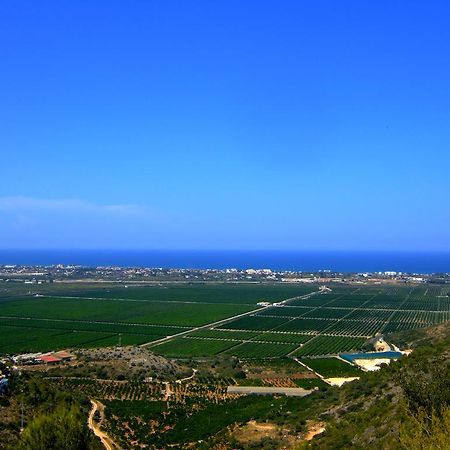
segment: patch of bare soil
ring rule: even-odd
[[[326,428],[325,427],[325,423],[323,422],[311,422],[307,423],[307,430],[305,434],[303,439],[306,441],[310,441],[311,440],[316,436],[324,432]]]
[[[427,336],[432,338],[436,340],[442,340],[448,335],[449,329],[449,325],[446,323],[440,325],[431,327],[426,329],[425,331]]]
[[[76,351],[77,359],[74,364],[49,367],[45,369],[55,376],[62,375],[57,372],[64,370],[64,376],[93,376],[98,378],[119,379],[127,379],[138,376],[152,379],[156,378],[171,379],[176,379],[191,375],[193,370],[154,354],[149,349],[138,347],[109,347],[111,348],[81,349]]]
[[[246,424],[238,428],[233,434],[236,439],[242,444],[248,444],[257,442],[265,438],[271,438],[276,439],[279,435],[279,430],[277,426],[273,424],[267,423],[259,423],[253,420],[251,420]]]
[[[242,447],[261,448],[270,440],[284,450],[292,450],[297,448],[300,442],[304,441],[304,435],[296,432],[290,429],[281,427],[272,423],[257,422],[253,420],[248,422],[244,425],[238,426],[231,431],[231,435]]]

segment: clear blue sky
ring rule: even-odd
[[[450,28],[448,24],[450,7],[446,1],[196,1],[16,1],[0,5],[0,248],[116,248],[450,250]]]

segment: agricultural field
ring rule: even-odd
[[[251,316],[247,316],[225,324],[218,327],[219,329],[238,330],[268,331],[277,328],[290,320],[286,318],[258,315],[253,315]]]
[[[32,351],[48,351],[63,348],[88,348],[92,346],[139,345],[157,340],[258,309],[256,303],[264,301],[279,301],[307,294],[316,290],[316,286],[302,286],[274,284],[240,284],[208,283],[188,284],[176,283],[139,287],[111,286],[100,288],[91,284],[50,284],[33,286],[31,291],[29,286],[1,283],[0,302],[0,353],[14,353]],[[244,332],[245,336],[252,337],[252,333]],[[244,339],[241,332],[239,338]]]
[[[329,355],[336,355],[343,352],[347,352],[355,350],[359,350],[366,341],[366,338],[350,337],[322,336],[317,336],[312,339],[293,353],[294,356],[306,356]]]
[[[277,420],[290,420],[294,424],[306,421],[304,411],[307,405],[311,404],[312,400],[308,398],[298,398],[262,396],[239,396],[241,397],[219,401],[206,401],[197,398],[195,404],[189,397],[184,404],[160,402],[144,402],[140,401],[120,402],[106,402],[106,410],[108,427],[106,431],[113,436],[122,448],[130,448],[124,430],[131,430],[133,438],[137,445],[131,448],[142,448],[150,444],[152,448],[208,448],[195,445],[203,443],[213,436],[237,423],[245,423],[251,420],[265,421],[276,414]],[[296,411],[295,419],[291,418],[291,411]],[[192,443],[188,446],[182,444]]]
[[[307,335],[303,335],[298,333],[265,332],[258,335],[251,340],[261,342],[286,343],[293,343],[302,344],[308,341],[311,337]]]
[[[384,322],[378,321],[372,321],[368,322],[343,319],[339,321],[334,321],[332,325],[326,329],[326,334],[338,336],[344,335],[345,336],[357,336],[366,337],[370,336],[375,335],[380,332],[384,325]]]
[[[309,318],[316,318],[335,319],[339,319],[347,316],[350,314],[348,309],[340,308],[330,308],[324,307],[322,308],[316,308],[306,312],[302,317]]]
[[[43,352],[53,348],[84,348],[107,347],[119,345],[138,345],[156,340],[160,338],[159,336],[131,334],[114,334],[92,331],[68,330],[37,328],[6,326],[2,325],[0,328],[0,347],[2,352],[10,354],[29,352]]]
[[[220,355],[242,358],[278,358],[286,356],[327,356],[360,349],[368,339],[379,333],[388,333],[430,326],[450,320],[450,303],[447,286],[361,286],[341,285],[331,286],[331,291],[319,292],[318,286],[289,284],[219,283],[200,283],[194,284],[169,283],[143,287],[108,286],[104,287],[79,287],[73,284],[36,286],[35,291],[21,292],[17,289],[8,296],[5,288],[0,298],[0,353],[15,353],[31,351],[47,351],[65,348],[89,348],[122,345],[147,345],[154,353],[173,358],[213,357]],[[260,306],[260,302],[278,303],[274,306]]]
[[[158,345],[158,349],[157,353],[167,357],[202,357],[213,356],[239,344],[239,341],[195,338],[182,337],[180,338],[176,338]]]
[[[166,302],[150,302],[134,300],[94,299],[56,297],[35,297],[31,298],[10,299],[1,301],[1,317],[25,317],[90,322],[128,323],[193,327],[202,325],[246,312],[251,311],[255,307],[249,305],[221,303],[217,304]]]
[[[426,287],[394,286],[364,287],[340,286],[330,292],[318,294],[307,298],[291,300],[276,307],[272,307],[221,325],[219,329],[237,332],[258,332],[262,333],[250,339],[255,342],[280,343],[296,343],[298,348],[286,354],[292,356],[316,356],[337,355],[342,352],[359,350],[369,338],[379,333],[387,333],[430,326],[450,320],[448,311],[450,304],[447,289],[442,287]],[[252,356],[253,348],[247,344],[233,347],[225,352],[241,358],[260,357],[259,352]],[[266,358],[275,357],[276,349],[267,347]],[[293,335],[299,338],[294,340]]]
[[[278,327],[276,331],[296,332],[300,333],[313,334],[317,334],[327,329],[337,322],[336,320],[325,319],[303,318],[297,318],[285,323]]]
[[[356,367],[335,357],[329,358],[303,358],[302,362],[319,374],[326,378],[347,376],[350,377],[355,377],[360,375],[361,371]]]
[[[202,329],[189,333],[189,337],[211,338],[222,339],[227,339],[244,341],[249,340],[255,337],[260,335],[260,332],[246,330],[238,331],[223,329]]]
[[[298,346],[296,344],[286,343],[267,343],[249,342],[245,342],[241,344],[230,349],[226,351],[227,354],[241,358],[250,358],[273,357],[281,357],[285,356],[296,348]]]
[[[187,419],[193,417],[200,412],[201,416],[198,421],[197,425],[199,436],[206,431],[203,411],[212,405],[226,405],[233,400],[226,392],[226,386],[235,382],[231,379],[217,379],[210,377],[197,378],[191,383],[163,383],[153,382],[149,383],[129,381],[78,379],[63,377],[55,377],[50,380],[55,386],[62,390],[85,395],[98,399],[106,406],[107,423],[106,431],[112,435],[122,448],[141,448],[151,443],[153,448],[167,448],[167,443],[173,444],[178,442],[182,442],[186,433],[185,427]],[[128,436],[124,433],[124,429],[131,431],[136,445],[130,445]],[[180,432],[183,438],[177,437]],[[225,412],[225,418],[229,420],[228,416]]]
[[[257,284],[253,283],[245,284],[206,283],[188,284],[173,283],[141,287],[116,287],[81,289],[77,287],[68,289],[64,294],[68,296],[98,299],[118,299],[141,300],[151,302],[181,302],[204,303],[221,303],[254,305],[259,302],[264,301],[277,302],[292,297],[304,295],[317,290],[317,286],[303,286],[284,284]]]
[[[288,319],[292,318],[296,318],[307,315],[310,312],[315,310],[315,308],[303,307],[298,307],[290,306],[286,305],[285,307],[279,307],[269,308],[265,309],[262,315],[270,317],[284,317]]]

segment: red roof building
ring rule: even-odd
[[[50,355],[44,355],[37,358],[37,360],[47,364],[52,364],[60,362],[61,360],[60,358]]]

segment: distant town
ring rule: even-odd
[[[100,282],[137,283],[160,282],[270,282],[293,283],[361,283],[365,284],[390,283],[450,283],[450,273],[423,274],[389,271],[350,273],[338,272],[326,269],[317,271],[275,271],[268,268],[262,269],[249,268],[245,269],[230,268],[226,269],[153,268],[105,266],[92,267],[59,264],[47,266],[13,265],[0,265],[0,281],[25,283],[30,285],[57,282]]]

